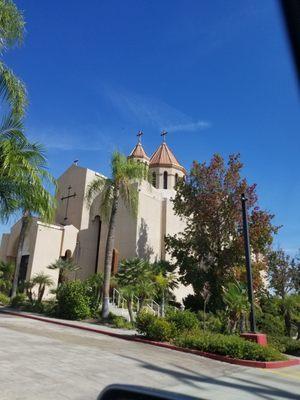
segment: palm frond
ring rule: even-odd
[[[97,195],[99,195],[103,189],[103,188],[105,184],[105,178],[103,177],[97,177],[89,184],[87,188],[87,192],[85,198],[89,207],[92,203]]]
[[[4,63],[0,62],[0,95],[10,106],[13,114],[17,116],[21,116],[24,114],[27,103],[27,95],[25,86],[21,80],[17,77],[14,74]]]
[[[25,23],[24,19],[23,14],[16,6],[13,1],[1,0],[0,15],[1,24],[0,37],[0,51],[9,47],[16,45],[20,45],[23,40]]]
[[[133,216],[136,216],[138,211],[138,190],[135,184],[130,183],[130,181],[126,179],[122,181],[120,188],[120,194],[125,206],[126,206],[128,210],[132,213]]]

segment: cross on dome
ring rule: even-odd
[[[165,130],[163,130],[161,134],[162,138],[163,136],[163,141],[165,144],[166,140],[165,136],[166,136],[168,132]]]
[[[140,130],[137,135],[138,139],[138,143],[141,143],[141,139],[143,134],[144,133]]]

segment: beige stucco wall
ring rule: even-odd
[[[63,228],[62,240],[60,254],[62,256],[64,256],[67,250],[71,250],[71,255],[73,256],[75,251],[77,242],[77,238],[79,230],[75,227],[72,225],[67,225],[63,227],[60,228]]]
[[[60,256],[61,246],[63,234],[63,228],[53,225],[48,225],[38,221],[35,226],[36,230],[35,245],[31,256],[32,262],[28,271],[28,275],[33,278],[35,274],[42,272],[48,275],[53,279],[54,283],[54,288],[57,284],[58,278],[58,270],[51,270],[47,268],[50,264],[55,262]],[[45,294],[46,297],[49,293],[49,288]]]
[[[56,222],[63,225],[68,224],[73,224],[76,228],[81,229],[82,225],[82,221],[83,207],[85,192],[85,185],[86,179],[87,169],[77,166],[73,164],[69,167],[65,173],[60,176],[57,182],[58,186],[57,193],[57,201]],[[76,193],[76,196],[69,199],[67,218],[67,220],[64,220],[65,217],[67,200],[61,200],[61,198],[68,195],[68,188],[70,185],[72,188],[70,194]]]
[[[152,262],[161,258],[162,250],[161,234],[162,230],[162,226],[161,222],[162,218],[162,200],[161,195],[158,190],[153,187],[148,182],[144,182],[140,185],[139,200],[139,204],[137,224],[136,243],[136,252],[139,257],[148,259]]]

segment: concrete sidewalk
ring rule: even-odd
[[[280,369],[275,371],[249,368],[231,365],[190,354],[186,354],[131,341],[120,340],[109,336],[67,327],[0,313],[0,382],[0,399],[11,400],[53,399],[88,400],[96,399],[97,395],[106,385],[115,383],[141,385],[194,396],[198,398],[230,400],[277,399],[298,400],[300,389],[300,366]]]
[[[23,316],[23,317],[38,318],[45,321],[45,322],[52,323],[60,324],[66,326],[91,329],[99,331],[99,333],[105,332],[108,334],[110,333],[126,337],[132,337],[138,334],[137,331],[133,330],[115,328],[102,324],[98,322],[90,321],[75,321],[63,319],[58,318],[48,317],[43,314],[33,313],[29,312],[21,311],[8,307],[0,307],[0,312],[5,312]]]

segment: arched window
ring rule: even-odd
[[[63,260],[71,260],[72,257],[72,253],[70,249],[68,249],[65,251],[65,255],[61,257]]]
[[[168,188],[168,174],[166,170],[163,175],[163,188],[166,189]]]
[[[152,174],[152,184],[155,188],[156,186],[156,174],[154,171]]]
[[[178,180],[178,175],[176,172],[175,177],[175,186],[177,184]]]

